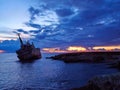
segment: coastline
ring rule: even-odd
[[[75,63],[79,62],[92,63],[106,63],[108,66],[108,68],[113,68],[120,69],[120,52],[84,52],[80,53],[72,53],[60,54],[55,56],[49,57],[54,60],[58,60],[63,61],[67,63]],[[119,90],[120,88],[120,73],[113,73],[115,74],[104,75],[96,76],[91,79],[90,79],[86,85],[79,88],[74,88],[70,90]]]
[[[119,90],[120,88],[120,73],[114,73],[116,74],[105,75],[97,76],[88,81],[89,82],[85,85],[87,86],[85,86],[78,88],[74,88],[70,90]]]
[[[118,60],[120,59],[120,52],[78,52],[74,53],[67,53],[56,55],[51,57],[47,57],[49,60],[49,58],[55,60],[61,60],[62,61],[71,63],[76,62],[89,62],[93,63],[96,62],[94,63],[98,62],[96,63],[103,62],[107,62],[111,61]]]

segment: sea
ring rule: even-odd
[[[104,63],[98,63],[100,64],[94,63],[66,63],[62,61],[58,60],[46,59],[46,57],[48,57],[56,55],[57,54],[45,53],[42,54],[42,58],[33,62],[25,63],[20,63],[18,59],[16,53],[1,53],[0,56],[0,90],[69,90],[73,88],[77,88],[86,85],[90,79],[96,76],[102,75],[106,75],[118,72],[118,70],[110,68]]]

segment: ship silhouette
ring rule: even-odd
[[[20,34],[18,34],[19,40],[20,40],[21,48],[20,49],[16,51],[17,57],[18,57],[20,61],[29,61],[39,59],[41,58],[41,55],[40,48],[36,48],[32,42],[32,44],[28,43],[30,42],[28,41],[24,44],[20,36]]]

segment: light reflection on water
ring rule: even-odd
[[[71,88],[78,87],[82,86],[87,83],[87,82],[90,78],[95,76],[97,75],[108,74],[112,73],[117,72],[116,70],[112,69],[107,69],[105,64],[96,64],[78,63],[70,63],[68,64],[61,61],[58,61],[47,59],[44,58],[53,55],[55,54],[43,54],[43,58],[32,63],[19,63],[15,53],[3,53],[5,54],[0,54],[0,90],[5,90],[3,89],[11,90],[15,90],[13,89],[20,90],[59,90],[67,90]]]

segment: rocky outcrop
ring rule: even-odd
[[[99,76],[92,78],[94,79],[89,80],[87,85],[83,87],[79,88],[74,89],[76,88],[72,89],[73,90],[120,90],[120,73],[116,73],[118,74],[106,75]]]
[[[80,52],[78,53],[69,53],[57,55],[50,57],[49,58],[56,60],[61,60],[65,62],[96,62],[94,63],[101,62],[108,62],[106,61],[110,60],[108,61],[113,60],[119,59],[120,53],[120,52]]]

